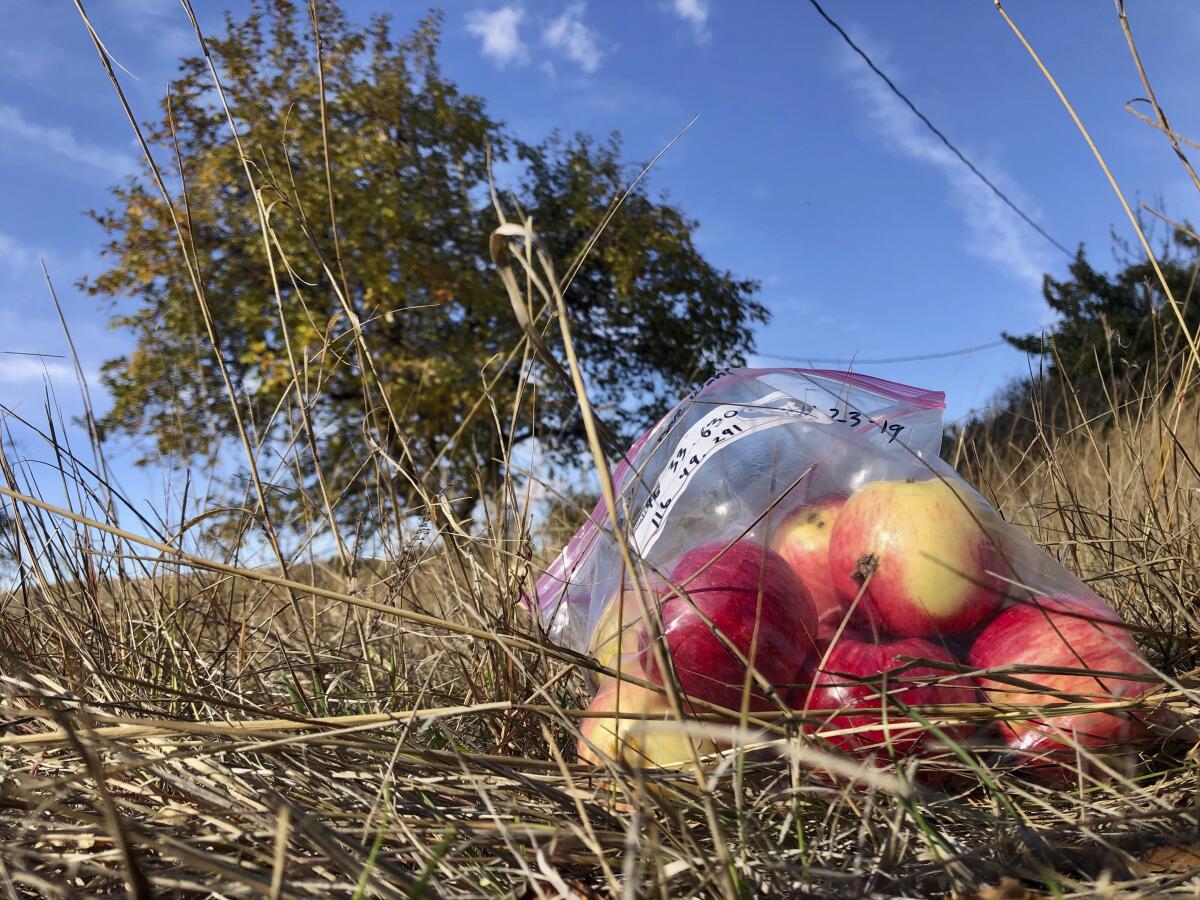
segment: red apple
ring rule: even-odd
[[[832,494],[817,499],[796,509],[787,516],[773,536],[772,548],[784,558],[808,590],[816,610],[818,622],[818,632],[822,637],[832,635],[842,623],[848,605],[834,588],[829,558],[829,546],[834,524],[847,498],[845,494]]]
[[[785,702],[788,707],[795,710],[802,709],[813,684],[822,661],[830,652],[831,646],[845,642],[873,642],[870,636],[864,634],[850,626],[835,635],[820,635],[816,641],[814,651],[805,662],[793,681],[788,687]]]
[[[881,644],[842,639],[834,646],[816,674],[811,689],[799,689],[789,697],[793,708],[831,713],[815,730],[820,734],[848,729],[864,729],[844,734],[828,733],[826,740],[845,751],[889,748],[897,758],[936,744],[935,735],[902,711],[902,707],[932,707],[977,702],[977,692],[973,678],[953,675],[953,670],[911,663],[915,659],[957,664],[952,655],[945,649],[921,638],[909,638]],[[954,726],[942,729],[959,741],[972,731],[968,726]]]
[[[849,498],[835,521],[830,546],[831,575],[836,590],[848,604],[866,586],[858,607],[867,619],[895,635],[914,638],[968,632],[988,618],[1003,600],[1008,586],[1002,578],[1009,570],[981,522],[997,522],[995,513],[945,481],[937,478],[920,482],[879,481],[866,484]]]
[[[667,597],[661,605],[664,638],[682,691],[689,696],[733,709],[740,709],[747,668],[739,652],[770,685],[790,685],[810,654],[815,653],[816,613],[807,590],[780,556],[762,544],[742,539],[727,547],[723,542],[704,545],[686,553],[672,569],[672,582],[681,589]],[[663,680],[650,645],[642,648],[642,663],[649,679],[661,684]],[[771,705],[755,681],[751,680],[751,709],[766,709]]]
[[[1006,675],[1032,686],[1028,687],[982,676],[980,683],[986,700],[998,704],[1035,705],[1109,701],[1140,696],[1156,686],[1152,683],[1104,675],[1091,675],[1088,671],[1143,675],[1153,674],[1113,610],[1090,599],[1036,597],[1004,609],[976,638],[969,653],[970,665],[983,670],[1015,666],[1032,666],[1075,670],[1066,674],[1012,672]],[[1073,756],[1072,747],[1097,748],[1146,738],[1147,732],[1135,713],[1124,715],[1096,711],[999,722],[1001,731],[1010,747],[1026,753],[1062,757]]]
[[[715,752],[716,748],[711,740],[690,736],[683,728],[655,724],[648,727],[644,722],[669,722],[672,718],[666,698],[655,691],[622,682],[614,680],[605,684],[588,707],[589,712],[619,713],[619,716],[593,716],[583,718],[580,725],[581,739],[578,744],[579,760],[599,766],[606,759],[625,763],[632,768],[675,767],[691,761],[693,748],[701,757]]]

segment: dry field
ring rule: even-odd
[[[184,521],[141,522],[105,480],[101,446],[70,448],[60,424],[7,422],[21,445],[57,455],[56,504],[44,501],[37,474],[5,440],[1,462],[11,587],[0,600],[0,890],[8,896],[343,896],[471,897],[902,896],[1056,897],[1196,895],[1200,888],[1196,734],[1200,575],[1200,405],[1188,386],[1198,373],[1193,348],[1165,345],[1159,371],[1136,387],[1100,373],[1109,401],[1100,415],[1065,387],[1021,429],[977,432],[948,447],[947,455],[1004,515],[1120,610],[1162,680],[1141,705],[1163,712],[1154,742],[1122,766],[1081,765],[1072,785],[1051,787],[1026,778],[998,753],[967,751],[882,771],[860,768],[800,732],[797,720],[768,715],[735,729],[740,746],[698,770],[646,771],[580,765],[574,756],[580,714],[590,698],[583,672],[596,664],[547,642],[520,602],[562,534],[535,520],[526,479],[490,491],[474,519],[460,519],[442,494],[415,478],[396,516],[394,462],[381,451],[362,463],[380,488],[375,513],[389,549],[369,558],[351,542],[332,542],[334,505],[315,503],[277,541],[255,490],[220,509],[193,502]],[[575,382],[584,416],[592,416],[569,341],[569,309],[550,261],[530,252],[498,258],[515,306],[539,312],[508,361]],[[492,409],[483,390],[471,413],[491,417],[501,431],[512,411]],[[362,365],[364,397],[387,396],[370,365]],[[231,448],[259,457],[246,433],[229,435]],[[403,417],[386,407],[387,426],[403,432]],[[521,243],[522,229],[512,224],[505,239]]]
[[[484,528],[439,519],[392,559],[249,568],[239,565],[238,540],[185,538],[186,527],[156,540],[123,529],[102,513],[118,506],[84,464],[59,448],[77,503],[71,511],[44,504],[25,467],[4,460],[20,579],[0,608],[4,652],[0,879],[15,895],[187,891],[225,896],[362,894],[458,896],[849,894],[908,895],[984,892],[1010,880],[1064,897],[1110,890],[1194,893],[1200,840],[1195,817],[1196,603],[1200,582],[1200,408],[1176,393],[1189,356],[1177,351],[1153,385],[1136,394],[1114,382],[1108,414],[1087,416],[1061,397],[1036,416],[1033,439],[1005,440],[1002,429],[951,446],[947,452],[1004,514],[1121,610],[1164,682],[1144,704],[1176,713],[1132,766],[1082,768],[1073,786],[1052,788],[1022,777],[998,754],[970,752],[881,772],[854,769],[777,716],[743,724],[744,746],[697,773],[597,770],[574,762],[577,717],[589,699],[582,669],[595,665],[546,643],[520,603],[538,567],[524,494],[512,482],[489,502]]]

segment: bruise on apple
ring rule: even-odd
[[[868,483],[849,497],[834,523],[829,549],[832,583],[844,603],[849,604],[862,594],[858,607],[863,619],[893,635],[904,637],[929,637],[967,633],[988,619],[1006,597],[1009,568],[983,523],[994,514],[945,481],[937,478],[918,482],[881,481]]]
[[[980,683],[987,702],[1003,705],[1048,707],[1133,699],[1156,688],[1154,682],[1119,677],[1123,674],[1147,676],[1154,674],[1115,613],[1096,600],[1038,596],[1005,609],[976,637],[969,654],[970,665],[982,670],[998,670],[994,679],[982,674]],[[1096,710],[1062,715],[1003,720],[997,724],[1006,742],[1013,750],[1045,760],[1074,758],[1076,746],[1090,750],[1134,744],[1149,737],[1149,732],[1135,711],[1123,714]],[[1068,671],[1038,672],[1039,667]]]
[[[756,541],[740,540],[729,545],[714,543],[698,547],[683,556],[672,569],[672,580],[679,588],[661,602],[663,635],[680,690],[686,695],[731,709],[741,708],[748,661],[773,688],[791,684],[814,651],[817,631],[816,611],[806,589],[780,555]],[[649,643],[642,647],[641,661],[649,679],[660,684],[664,681]],[[768,709],[774,705],[757,682],[751,681],[750,709]]]

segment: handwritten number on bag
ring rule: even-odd
[[[722,416],[711,418],[699,432],[701,438],[707,439],[716,435],[713,444],[715,445],[743,430],[741,426],[736,423],[732,423],[728,420],[736,419],[739,414],[739,410],[731,409],[725,411]],[[726,425],[718,431],[717,430],[721,425]]]
[[[830,412],[832,421],[839,424],[848,424],[851,428],[856,428],[862,424],[862,415],[857,411],[848,409],[844,410],[839,407],[831,407]],[[898,423],[890,423],[885,419],[881,420],[867,419],[870,424],[879,425],[881,434],[889,435],[888,444],[894,442],[906,426]]]
[[[859,412],[855,410],[848,410],[842,411],[838,406],[830,409],[831,416],[835,422],[843,424],[849,424],[853,427],[858,427],[861,423],[861,416]]]
[[[669,497],[660,501],[662,490],[660,486],[657,485],[645,502],[643,509],[648,512],[652,510],[651,521],[655,529],[659,527],[664,519],[667,511],[670,507],[673,499]]]

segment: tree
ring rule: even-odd
[[[113,307],[112,323],[133,332],[134,350],[104,365],[103,378],[115,401],[103,429],[152,439],[154,452],[189,458],[228,446],[237,424],[224,379],[226,372],[250,443],[277,447],[301,498],[339,497],[339,514],[352,514],[369,496],[366,460],[383,453],[403,463],[410,477],[429,477],[461,494],[498,476],[502,429],[513,444],[535,436],[554,461],[573,461],[586,445],[570,386],[547,373],[523,383],[521,357],[502,367],[522,336],[488,256],[488,236],[497,223],[487,194],[487,150],[519,171],[515,196],[562,269],[583,249],[611,203],[638,171],[622,164],[620,139],[552,136],[535,144],[518,140],[488,114],[483,99],[460,92],[437,64],[440,18],[432,14],[404,39],[394,40],[385,16],[356,27],[331,0],[318,4],[323,66],[318,69],[312,21],[292,0],[272,0],[239,21],[227,17],[225,35],[208,42],[269,227],[269,254],[254,193],[202,57],[184,59],[158,121],[144,129],[164,171],[176,172],[169,208],[146,171],[114,189],[115,208],[93,215],[104,230],[112,267],[83,286]],[[751,328],[768,314],[754,298],[758,285],[717,269],[700,254],[692,238],[698,224],[669,202],[638,187],[628,197],[574,278],[567,296],[574,334],[595,405],[606,411],[619,440],[629,440],[690,386],[723,366],[741,364],[752,345]],[[478,405],[483,383],[498,377],[490,392],[499,416]],[[190,278],[184,257],[194,259],[200,291]],[[131,312],[116,305],[121,299],[137,301]],[[208,319],[220,355],[210,346]],[[524,413],[509,419],[514,402]]]
[[[1095,427],[1111,420],[1113,396],[1136,396],[1148,385],[1158,388],[1171,384],[1171,363],[1190,349],[1153,268],[1140,253],[1135,257],[1129,247],[1117,244],[1119,271],[1110,275],[1093,268],[1081,247],[1069,268],[1069,278],[1058,280],[1046,275],[1042,294],[1057,318],[1045,331],[1020,336],[1002,335],[1012,346],[1030,355],[1036,364],[1032,375],[1012,381],[1000,391],[987,416],[950,430],[946,437],[946,450],[961,442],[995,447],[1013,443],[1023,447],[1045,429],[1053,430],[1084,415]],[[1195,296],[1200,265],[1200,242],[1187,226],[1175,229],[1156,254],[1161,270],[1192,337],[1200,333],[1200,298]]]
[[[1145,259],[1126,261],[1123,268],[1113,276],[1094,270],[1081,247],[1069,268],[1070,278],[1061,281],[1045,276],[1043,294],[1057,321],[1046,331],[1022,336],[1002,335],[1012,346],[1032,355],[1045,357],[1047,376],[1053,379],[1088,380],[1102,374],[1137,380],[1153,365],[1163,346],[1179,346],[1183,337],[1175,314],[1167,306],[1167,299],[1154,268]],[[1160,268],[1175,300],[1179,303],[1189,331],[1195,336],[1200,325],[1200,301],[1193,297],[1200,245],[1187,230],[1177,228],[1158,254]]]

